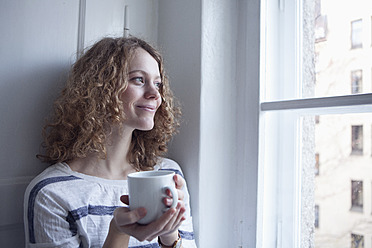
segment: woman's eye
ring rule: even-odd
[[[161,88],[163,84],[162,82],[156,82],[154,83],[156,88],[158,89],[162,89]]]
[[[140,84],[144,83],[144,79],[141,77],[135,77],[130,80],[138,83],[142,83]]]

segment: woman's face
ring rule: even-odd
[[[159,91],[162,85],[158,63],[148,52],[141,48],[137,48],[133,57],[129,64],[128,86],[121,96],[124,106],[124,111],[125,117],[124,126],[127,127],[144,131],[151,130],[154,125],[154,117],[157,110],[161,104],[161,96]]]

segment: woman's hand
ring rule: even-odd
[[[184,193],[182,190],[185,184],[185,180],[179,175],[174,175],[174,179],[178,193],[178,205],[180,205],[181,206],[182,214],[179,215],[177,220],[176,223],[180,223],[169,232],[158,236],[163,244],[167,246],[172,246],[174,242],[178,239],[178,228],[182,222],[183,221],[185,220],[184,214],[185,210],[185,205],[183,201],[184,197]],[[171,193],[168,189],[167,193],[168,197],[164,198],[163,201],[166,206],[171,206],[172,202]]]
[[[185,219],[184,215],[185,209],[185,205],[183,201],[184,195],[181,190],[185,183],[184,179],[180,175],[175,175],[174,178],[178,192],[179,201],[176,208],[171,208],[164,213],[159,219],[146,225],[140,225],[136,223],[146,215],[146,208],[138,208],[131,211],[126,207],[120,207],[115,210],[112,225],[117,231],[134,237],[140,241],[146,240],[150,241],[159,236],[164,245],[173,244],[178,237],[178,228]],[[165,197],[163,201],[166,206],[171,206],[172,203],[171,194],[168,190],[167,193],[169,197]],[[129,200],[127,195],[124,195],[120,198],[123,203],[129,205]]]

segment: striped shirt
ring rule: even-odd
[[[58,163],[49,167],[31,181],[25,192],[24,209],[24,217],[26,241],[26,247],[102,247],[108,233],[109,226],[114,210],[118,207],[126,206],[120,200],[120,196],[128,193],[128,187],[127,180],[110,180],[87,175],[73,171],[70,168],[66,163]],[[186,184],[183,190],[185,195],[184,199],[186,210],[185,215],[186,219],[179,228],[179,232],[183,240],[183,247],[187,248],[196,247],[194,239],[189,195]],[[155,166],[154,170],[171,170],[183,176],[181,169],[177,163],[169,159],[162,159],[161,163]],[[129,247],[143,248],[158,247],[157,239],[141,242],[130,236]]]

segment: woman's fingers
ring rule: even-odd
[[[178,190],[178,200],[183,201],[184,197],[184,192],[182,190]]]
[[[182,204],[178,204],[176,210],[177,208],[177,212],[174,216],[167,224],[163,229],[163,231],[157,234],[158,236],[171,233],[177,229],[185,218],[184,219],[184,215],[185,209],[180,205]]]
[[[174,175],[173,179],[174,179],[176,186],[177,189],[182,189],[185,184],[185,181],[183,177],[179,175],[175,174],[177,175]]]
[[[174,175],[173,179],[174,179],[175,182],[178,195],[178,201],[183,201],[184,197],[184,193],[182,189],[184,187],[185,181],[180,175]],[[163,201],[164,204],[169,207],[170,206],[171,206],[173,201],[172,198],[172,194],[170,190],[168,188],[165,193],[166,193],[167,197],[164,198]]]
[[[185,207],[183,205],[180,209],[179,214],[176,221],[175,222],[177,227],[186,219],[184,215],[186,211]],[[174,226],[173,228],[175,228]]]
[[[169,209],[162,217],[164,216],[166,218],[158,220],[161,222],[157,223],[155,221],[153,228],[157,229],[159,231],[154,233],[150,236],[148,240],[152,240],[158,236],[168,234],[173,232],[178,229],[184,219],[183,215],[185,211],[184,207],[182,207],[182,204],[178,204],[176,208],[172,209]],[[174,213],[170,216],[171,218],[165,216],[169,211],[173,211],[174,209]]]
[[[174,208],[170,209],[165,213],[157,220],[147,225],[133,225],[125,227],[127,229],[126,232],[127,233],[140,241],[148,240],[148,241],[152,240],[157,237],[160,233],[164,232],[164,229],[168,223],[172,220],[178,211]]]
[[[168,207],[170,207],[172,205],[173,201],[172,197],[171,197],[167,196],[169,197],[164,197],[162,200],[164,205]],[[185,204],[183,200],[184,196],[184,195],[183,191],[179,190],[178,191],[178,203],[181,203],[183,208]]]
[[[113,215],[114,215],[114,219],[117,225],[120,226],[124,226],[136,223],[138,221],[144,217],[146,217],[145,216],[147,212],[145,208],[138,208],[132,211],[129,210],[129,208],[123,207],[120,207],[116,208]]]
[[[124,204],[129,205],[129,196],[127,195],[122,195],[120,198],[120,199]]]
[[[170,228],[169,224],[174,222],[177,217],[179,211],[175,208],[171,208],[173,209],[170,209],[165,213],[156,221],[148,225],[150,226],[152,231],[155,231],[150,233],[149,232],[148,240],[151,240],[155,238],[164,232],[169,232],[169,229],[167,228]]]

